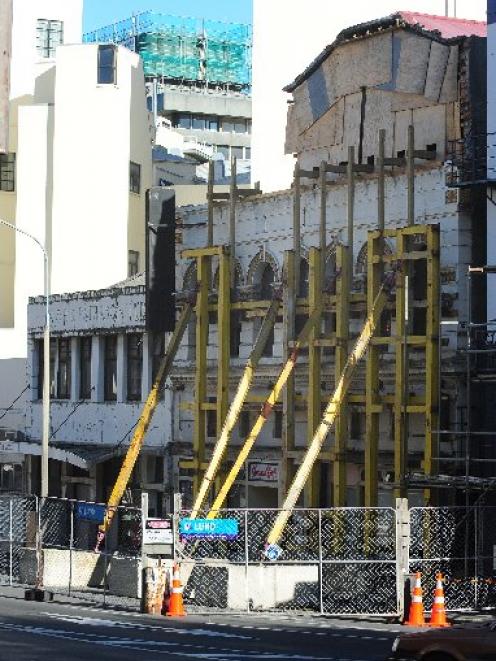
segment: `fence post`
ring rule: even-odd
[[[323,595],[323,560],[322,537],[322,512],[320,508],[318,510],[318,543],[319,565],[319,600],[320,614],[324,614]]]
[[[13,582],[13,503],[11,497],[9,500],[9,583],[12,588]]]
[[[73,567],[73,556],[74,534],[74,503],[72,500],[70,503],[70,530],[69,553],[69,559],[70,563],[69,568],[69,596],[71,596],[72,587]]]
[[[245,541],[244,545],[245,565],[245,591],[246,607],[248,614],[250,611],[249,584],[249,540],[248,515],[248,511],[245,507],[244,514],[244,524],[245,536],[244,534]]]
[[[405,580],[409,572],[410,529],[410,513],[408,505],[408,500],[405,498],[396,498],[396,505],[395,515],[396,525],[396,570],[397,592],[397,608],[398,614],[402,619],[405,614]]]

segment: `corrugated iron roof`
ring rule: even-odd
[[[423,34],[443,43],[448,43],[472,36],[487,37],[487,26],[486,22],[481,22],[458,18],[439,16],[408,11],[399,11],[391,15],[346,28],[339,33],[334,42],[327,46],[303,72],[295,78],[295,80],[283,89],[287,92],[292,92],[313,73],[328,56],[341,44],[353,39],[366,36],[376,31],[398,27],[406,28]]]
[[[428,31],[438,31],[444,39],[450,39],[462,36],[472,36],[487,37],[487,26],[486,22],[450,17],[433,15],[407,11],[399,11],[398,13],[403,19],[407,23],[411,25],[418,25]]]

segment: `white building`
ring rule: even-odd
[[[26,13],[26,2],[14,2],[11,101],[11,154],[3,158],[2,185],[9,188],[0,192],[0,217],[31,233],[47,246],[51,260],[51,288],[54,293],[102,287],[121,280],[144,267],[145,191],[151,184],[151,155],[152,129],[145,101],[144,75],[139,56],[122,47],[81,43],[82,2],[51,1],[28,3],[30,10]],[[2,272],[0,283],[1,318],[0,329],[0,410],[9,406],[25,386],[25,369],[28,296],[43,293],[43,263],[41,251],[26,237],[2,226],[0,230],[0,261]],[[23,431],[23,423],[12,410],[0,423],[0,427]]]

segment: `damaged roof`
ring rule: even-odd
[[[447,43],[471,36],[487,37],[487,26],[485,22],[449,17],[418,13],[409,11],[399,11],[391,15],[346,28],[339,33],[334,42],[326,47],[309,66],[288,85],[282,89],[287,92],[292,92],[316,70],[338,46],[350,40],[395,27],[406,28],[442,42]]]

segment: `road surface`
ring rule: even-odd
[[[110,611],[76,604],[25,602],[20,592],[10,596],[0,596],[0,661],[137,661],[158,660],[185,661],[198,660],[213,661],[318,661],[323,659],[337,661],[377,661],[387,657],[399,626],[368,622],[361,623],[309,617],[211,615],[189,615],[185,618],[168,618]]]

